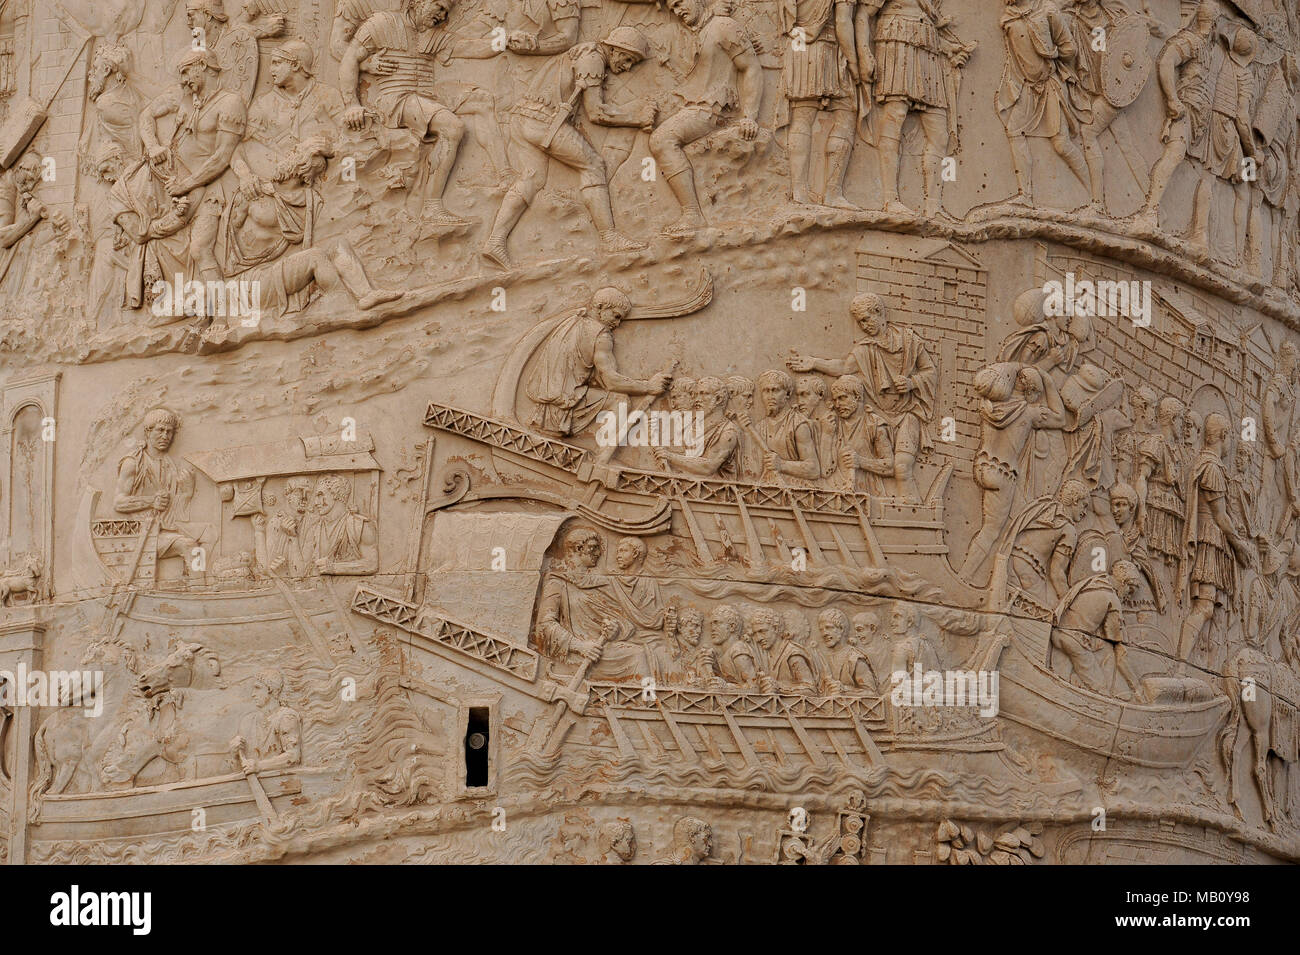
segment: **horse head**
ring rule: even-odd
[[[160,661],[144,669],[137,678],[137,688],[146,699],[154,699],[172,690],[187,688],[202,689],[222,686],[220,662],[215,652],[201,644],[174,639],[169,645],[168,654]]]

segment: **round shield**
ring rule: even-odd
[[[1135,101],[1148,81],[1154,61],[1149,49],[1152,38],[1146,21],[1138,17],[1128,17],[1115,23],[1108,33],[1105,53],[1102,60],[1102,94],[1112,106],[1122,109]]]

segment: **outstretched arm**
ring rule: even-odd
[[[786,360],[787,365],[793,372],[800,373],[817,372],[835,377],[851,374],[853,370],[851,359],[832,359],[796,354]]]
[[[657,448],[651,449],[659,453],[654,456],[665,469],[670,465],[676,469],[690,474],[707,477],[717,474],[727,460],[735,451],[739,444],[739,434],[733,430],[727,437],[720,441],[710,453],[693,455]]]
[[[556,30],[544,36],[523,31],[513,32],[509,40],[509,49],[513,52],[524,55],[554,55],[564,52],[578,42],[580,17],[578,7],[567,8],[558,15],[553,11],[551,18]],[[625,0],[625,2],[637,2],[637,0]]]
[[[632,378],[619,372],[613,350],[612,337],[603,333],[596,341],[593,358],[593,363],[601,383],[606,390],[628,395],[656,395],[662,393],[672,378],[659,374],[648,380]]]
[[[653,106],[642,101],[637,101],[631,104],[625,109],[621,109],[606,101],[603,82],[598,78],[585,78],[581,80],[588,83],[582,94],[583,104],[588,118],[595,124],[614,127],[625,127],[648,126],[654,121],[654,113]]]
[[[466,38],[457,34],[454,38],[451,55],[452,59],[489,59],[504,52],[504,48],[495,45],[491,37]]]

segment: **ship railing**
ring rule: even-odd
[[[438,615],[425,608],[375,590],[365,585],[358,585],[350,608],[357,613],[421,636],[436,644],[453,649],[480,662],[530,683],[536,680],[540,659],[538,652],[498,636],[489,634]]]
[[[861,695],[811,696],[799,694],[660,687],[649,693],[637,684],[592,682],[588,684],[591,705],[622,710],[670,711],[677,715],[719,715],[725,712],[733,716],[759,716],[854,719],[860,721],[878,722],[884,720],[884,700],[881,696]]]
[[[621,467],[611,490],[733,506],[739,501],[750,507],[784,509],[796,508],[814,512],[832,512],[852,516],[869,507],[871,494],[820,488],[695,478]],[[471,439],[493,447],[527,456],[576,475],[593,474],[593,457],[589,451],[482,415],[430,402],[423,422],[426,426]]]

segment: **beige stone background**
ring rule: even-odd
[[[8,862],[289,861],[597,863],[607,823],[629,822],[637,833],[636,863],[690,858],[687,816],[712,826],[711,860],[725,862],[1282,862],[1300,857],[1300,781],[1296,770],[1300,673],[1291,612],[1300,602],[1290,569],[1295,530],[1269,531],[1281,567],[1255,593],[1245,568],[1199,643],[1190,681],[1148,709],[1117,694],[1103,701],[1066,686],[1054,697],[1002,679],[1003,715],[906,728],[893,716],[845,717],[825,695],[782,688],[773,710],[737,729],[728,724],[764,692],[729,686],[698,727],[687,714],[699,702],[671,696],[662,710],[625,700],[616,730],[596,702],[598,690],[551,673],[534,635],[538,603],[560,558],[562,530],[604,514],[597,485],[572,477],[564,501],[511,498],[510,489],[559,491],[513,457],[423,423],[430,402],[500,419],[495,398],[514,345],[549,317],[586,305],[597,288],[617,285],[638,308],[682,300],[707,272],[713,294],[707,306],[677,318],[627,321],[613,335],[620,370],[645,378],[679,358],[678,375],[756,376],[792,353],[844,356],[860,335],[848,313],[861,291],[880,294],[895,321],[908,323],[940,365],[933,422],[952,417],[956,436],[919,461],[918,482],[924,495],[947,465],[953,466],[940,500],[947,556],[891,553],[886,567],[814,567],[811,578],[701,560],[674,496],[663,496],[674,517],[645,539],[666,601],[701,610],[727,603],[804,617],[828,607],[877,613],[886,625],[895,599],[921,610],[918,624],[944,668],[988,656],[999,627],[1016,629],[1018,612],[991,599],[987,580],[961,582],[955,572],[982,519],[972,467],[981,439],[976,376],[1016,328],[1012,306],[1025,291],[1065,274],[1150,283],[1155,302],[1151,328],[1095,318],[1096,348],[1090,356],[1130,394],[1141,385],[1232,421],[1230,450],[1247,418],[1261,421],[1282,344],[1297,341],[1296,170],[1292,168],[1277,250],[1271,229],[1260,229],[1258,269],[1233,263],[1232,191],[1215,182],[1208,256],[1179,235],[1187,225],[1198,175],[1189,160],[1168,185],[1157,230],[1138,228],[1146,180],[1161,153],[1165,103],[1155,74],[1103,139],[1105,214],[1081,211],[1089,192],[1042,140],[1033,140],[1034,206],[1003,205],[1017,190],[1007,139],[993,102],[1005,68],[999,0],[942,0],[960,37],[977,45],[961,75],[956,180],[943,185],[943,217],[882,212],[878,149],[858,138],[845,180],[858,212],[794,204],[786,154],[779,3],[736,0],[734,17],[760,39],[764,100],[752,143],[727,130],[688,150],[709,227],[683,240],[659,234],[677,208],[664,177],[641,178],[646,132],[610,183],[619,232],[649,245],[640,252],[605,253],[580,200],[578,175],[554,163],[509,243],[514,267],[500,270],[478,255],[504,191],[472,124],[444,196],[467,223],[441,231],[421,223],[418,188],[383,190],[372,166],[344,181],[337,153],[329,162],[318,244],[346,237],[375,286],[405,295],[368,312],[337,290],[296,313],[268,313],[256,329],[157,322],[121,305],[122,271],[95,267],[113,204],[77,146],[95,125],[87,73],[96,49],[127,50],[127,84],[141,105],[176,85],[175,58],[190,44],[184,5],[176,1],[10,2],[0,9],[0,90],[6,120],[27,99],[52,101],[27,154],[53,161],[35,194],[68,226],[44,221],[22,240],[0,285],[0,533],[7,576],[20,581],[0,612],[0,670],[104,668],[110,690],[105,718],[84,719],[66,708],[5,707],[0,844]],[[256,551],[252,525],[199,463],[213,452],[263,463],[271,445],[335,441],[351,421],[375,463],[350,473],[354,507],[376,531],[377,571],[279,580],[260,565],[244,571],[239,555]],[[158,559],[158,578],[119,580],[96,554],[91,522],[129,516],[113,514],[119,464],[143,436],[146,413],[164,406],[180,416],[170,459],[197,469],[190,519],[215,525],[203,579],[182,579],[176,557]],[[605,95],[669,101],[691,64],[684,27],[658,4],[581,0],[581,41],[601,39],[615,25],[637,26],[652,54],[629,75],[609,78]],[[242,726],[269,732],[266,753],[283,752],[283,712],[256,709],[254,684],[276,670],[301,746],[290,764],[245,774],[226,743]],[[546,57],[453,60],[447,76],[495,96],[498,126]],[[1280,0],[1214,4],[1221,30],[1250,26],[1276,56],[1295,57],[1298,23]],[[1172,679],[1185,607],[1143,619],[1124,613],[1141,675]],[[333,3],[280,3],[292,35],[315,50],[317,82],[337,85]],[[449,20],[465,36],[528,28],[525,6],[458,0]],[[489,713],[489,783],[465,784],[465,739],[472,713]],[[1113,739],[1099,751],[1088,734],[1116,713],[1134,747],[1150,737],[1180,754],[1160,766]],[[920,210],[922,136],[908,121],[900,167],[901,201]],[[1150,14],[1168,37],[1191,19],[1192,6],[1150,0]],[[1080,528],[1110,532],[1107,486],[1094,486]],[[410,614],[352,610],[359,590],[403,600]],[[1252,657],[1255,602],[1283,608]],[[140,676],[168,663],[169,696],[139,696]],[[450,473],[468,468],[470,496],[438,509]],[[267,472],[267,513],[282,505],[287,477],[320,470]],[[126,729],[131,751],[105,758],[100,723]],[[878,677],[891,668],[886,643],[862,647]],[[1266,702],[1242,711],[1241,680],[1253,675]],[[625,469],[656,471],[643,448],[619,451]],[[1278,498],[1278,487],[1259,487],[1262,446],[1249,476],[1261,501]],[[260,96],[278,36],[260,40]],[[38,554],[40,578],[25,591],[22,553]],[[535,663],[533,676],[498,665],[504,651]],[[33,435],[33,398],[57,437]],[[479,635],[431,634],[442,618]],[[620,534],[604,527],[606,573]],[[564,694],[593,694],[581,716]],[[506,548],[506,569],[491,569],[493,546]],[[814,134],[814,168],[824,154],[823,129]],[[594,451],[591,434],[560,438]]]

